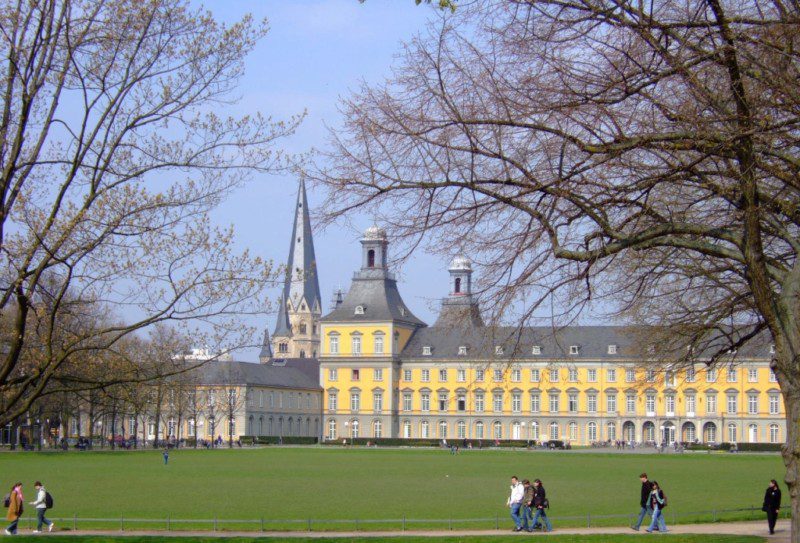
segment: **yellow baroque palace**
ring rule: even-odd
[[[430,327],[416,317],[401,299],[394,276],[387,269],[388,240],[382,228],[370,227],[362,239],[362,263],[347,294],[337,300],[334,309],[320,320],[319,340],[320,381],[323,393],[323,438],[329,440],[356,438],[418,438],[456,440],[559,440],[581,445],[604,441],[671,444],[675,442],[782,442],[785,430],[784,409],[778,385],[770,369],[771,345],[754,346],[737,353],[734,362],[709,370],[700,358],[696,367],[670,371],[645,359],[624,326],[574,326],[562,328],[506,328],[485,326],[472,291],[471,261],[457,256],[449,267],[449,295],[444,299],[436,322]]]

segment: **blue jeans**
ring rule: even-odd
[[[546,532],[552,531],[552,527],[544,509],[545,508],[537,508],[533,520],[533,526],[535,526],[538,522],[542,522]]]
[[[52,521],[48,520],[45,516],[46,510],[45,508],[37,508],[37,530],[41,532],[43,524],[45,524],[49,526],[53,524]]]
[[[648,504],[646,507],[642,507],[637,520],[633,527],[634,529],[638,530],[641,526],[646,516],[652,516],[652,510]]]
[[[664,520],[662,512],[657,507],[653,512],[652,520],[647,530],[648,532],[652,532],[657,524],[660,532],[664,533],[668,531]]]
[[[521,527],[522,522],[520,514],[521,503],[515,503],[511,505],[510,511],[511,517],[514,521],[516,529]]]
[[[527,505],[523,504],[522,507],[522,518],[523,520],[522,529],[527,530],[533,526],[531,523],[529,526],[529,520],[531,520],[533,516],[531,508]]]
[[[16,535],[17,531],[17,526],[19,521],[19,517],[18,517],[10,523],[7,527],[6,530],[11,533]]]

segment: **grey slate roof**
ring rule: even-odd
[[[190,378],[197,385],[246,385],[304,389],[320,389],[319,380],[319,363],[317,359],[306,358],[304,359],[274,359],[266,364],[262,364],[239,361],[230,361],[216,360],[210,361],[191,371]]]
[[[419,326],[425,326],[424,322],[416,317],[404,303],[397,288],[396,280],[387,273],[369,270],[356,273],[351,286],[342,303],[321,319],[325,322],[360,322],[391,321],[404,323]],[[364,307],[364,315],[355,315],[355,308],[360,305]]]
[[[322,307],[314,247],[307,201],[305,182],[301,179],[298,191],[297,204],[295,210],[295,218],[290,245],[283,291],[278,312],[276,325],[273,335],[291,337],[291,329],[286,309],[286,304],[289,299],[296,309],[303,298],[311,309],[315,308],[320,312]]]

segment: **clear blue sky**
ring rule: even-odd
[[[233,21],[248,13],[269,20],[271,31],[247,59],[245,77],[241,82],[238,112],[257,111],[283,119],[307,109],[308,117],[296,135],[282,145],[289,152],[302,152],[325,145],[325,124],[336,127],[339,122],[337,99],[358,86],[359,81],[380,82],[389,75],[393,58],[399,51],[402,43],[423,29],[428,19],[438,17],[435,7],[415,5],[414,0],[369,0],[363,4],[355,0],[216,0],[203,4],[220,20]],[[233,195],[213,216],[219,224],[235,224],[238,245],[264,258],[284,263],[288,252],[298,180],[289,176],[264,176]],[[333,291],[338,286],[348,289],[352,272],[360,266],[360,233],[370,222],[367,217],[352,217],[354,228],[341,223],[319,232],[311,215],[325,314]],[[440,298],[447,295],[447,257],[418,253],[398,271],[401,294],[417,316],[429,323],[433,322]],[[252,325],[274,329],[274,314],[252,319]],[[255,362],[257,350],[251,348],[237,357]],[[322,198],[311,191],[309,198],[312,211]],[[271,291],[273,299],[279,295],[279,289]]]

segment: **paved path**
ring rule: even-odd
[[[58,531],[53,533],[59,535],[138,536],[153,536],[166,537],[185,536],[226,538],[227,537],[273,537],[289,539],[296,538],[348,538],[418,536],[433,537],[493,536],[514,535],[521,538],[538,537],[545,534],[514,534],[509,530],[476,530],[410,531],[400,532],[396,531],[322,532],[248,532],[227,531],[223,532],[195,531],[140,531],[134,530],[122,532],[116,531],[103,531],[79,530],[77,531]],[[789,543],[790,520],[779,520],[774,537],[768,535],[766,521],[761,521],[675,525],[669,529],[672,534],[710,534],[755,535],[766,537],[770,543]],[[596,528],[567,528],[554,530],[551,534],[634,534],[629,527],[598,527]]]

